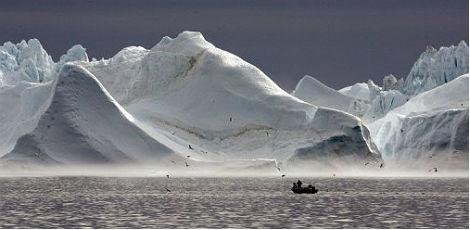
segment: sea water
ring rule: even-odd
[[[101,228],[423,228],[469,228],[469,189],[468,178],[403,179],[331,178],[301,178],[305,185],[313,184],[321,191],[316,194],[295,194],[290,191],[292,185],[298,178],[143,178],[76,177],[26,177],[21,178],[0,178],[0,228],[82,228],[86,227]]]

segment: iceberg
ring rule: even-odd
[[[347,96],[361,100],[366,101],[370,101],[370,92],[367,83],[357,83],[353,85],[345,87],[337,91],[340,93],[346,96]]]
[[[299,81],[292,94],[294,96],[304,101],[316,106],[331,108],[350,113],[356,116],[361,117],[369,107],[368,102],[358,99],[344,95],[333,89],[325,85],[316,79],[310,76],[306,75]]]
[[[13,150],[1,158],[5,161],[25,161],[45,163],[83,164],[124,163],[138,162],[143,163],[161,163],[165,158],[168,162],[175,155],[173,151],[151,137],[134,124],[135,119],[122,108],[109,94],[94,76],[80,66],[69,63],[63,66],[58,78],[51,83],[54,87],[53,94],[49,101],[49,107],[41,116],[37,125],[33,131],[20,137]]]
[[[0,46],[0,70],[4,75],[4,84],[13,84],[18,81],[43,82],[51,79],[54,63],[51,57],[43,48],[40,42],[36,39],[30,39],[28,42],[22,41],[16,45],[10,42],[7,42]]]
[[[337,137],[341,138],[346,137],[359,147],[354,149],[344,146],[335,147],[338,153],[362,158],[367,156],[380,161],[380,156],[367,135],[368,131],[359,119],[347,113],[309,104],[294,97],[283,90],[260,70],[236,56],[220,49],[205,40],[201,33],[185,31],[174,38],[164,37],[159,43],[149,50],[139,47],[129,47],[122,50],[111,59],[91,62],[80,62],[81,65],[99,79],[114,98],[141,123],[145,130],[150,133],[171,133],[170,137],[173,141],[192,147],[193,158],[206,159],[211,156],[224,160],[255,159],[264,158],[275,159],[280,162],[289,160],[299,149],[319,146],[326,147],[330,145],[329,138]],[[314,160],[316,152],[310,150],[310,154]]]
[[[65,62],[80,61],[88,61],[87,55],[84,48],[79,45],[73,47],[64,55],[58,63],[54,63],[37,39],[31,39],[27,42],[23,41],[15,45],[11,42],[7,42],[0,46],[0,108],[9,108],[0,110],[0,156],[1,156],[12,150],[18,138],[32,131],[36,126],[42,114],[48,108],[47,101],[53,91],[53,80],[57,78],[58,72]]]
[[[469,72],[469,51],[468,46],[463,40],[456,46],[442,47],[438,50],[432,47],[428,46],[426,50],[420,56],[413,66],[410,72],[406,78],[403,85],[402,92],[409,95],[415,95],[424,92],[451,81],[457,77]]]
[[[452,170],[463,170],[468,169],[468,86],[468,73],[448,83],[417,95],[401,106],[394,109],[381,118],[367,125],[370,129],[372,138],[382,154],[384,160],[398,168],[417,169],[426,169],[436,167]]]

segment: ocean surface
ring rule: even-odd
[[[370,179],[332,178],[302,178],[305,185],[312,183],[321,191],[317,194],[294,194],[289,190],[296,178],[117,178],[97,177],[41,177],[36,178],[0,178],[0,228],[82,228],[86,227],[99,228],[469,228],[469,187],[468,178],[438,179]]]

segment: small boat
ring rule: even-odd
[[[297,194],[307,193],[308,194],[314,194],[318,193],[318,189],[316,189],[316,188],[312,186],[313,187],[308,186],[310,187],[299,187],[301,188],[295,187],[291,188],[292,191]]]

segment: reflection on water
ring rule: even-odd
[[[469,211],[468,206],[468,179],[322,179],[304,178],[305,183],[314,183],[321,191],[317,194],[293,194],[289,190],[294,179],[242,178],[115,178],[85,177],[55,177],[51,178],[0,178],[0,228],[55,228],[80,228],[84,227],[105,228],[125,227],[130,228],[260,228],[351,228],[365,227],[386,228],[468,228]]]

